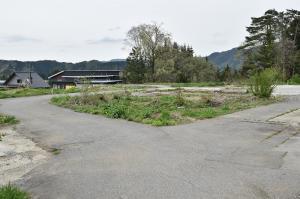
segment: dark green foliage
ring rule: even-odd
[[[10,185],[8,185],[1,187],[0,188],[0,199],[30,199],[30,198],[29,194],[21,190],[20,189],[9,184]]]
[[[227,82],[231,82],[233,78],[233,74],[231,69],[228,64],[224,69],[221,74],[221,81]]]
[[[294,85],[300,85],[300,75],[298,74],[295,75],[290,79],[288,81],[289,84]]]
[[[142,83],[146,81],[146,68],[145,64],[142,59],[141,55],[138,48],[133,48],[133,49],[128,58],[127,57],[127,62],[128,64],[126,68],[123,73],[124,73],[124,77],[127,82],[134,83]]]
[[[261,98],[270,98],[275,87],[276,87],[278,80],[278,76],[279,76],[278,72],[274,69],[271,69],[269,68],[262,71],[258,72],[250,78],[250,89],[253,94]]]
[[[246,29],[249,33],[244,44],[239,49],[243,49],[243,53],[245,58],[243,65],[242,72],[243,75],[248,76],[254,73],[258,70],[275,67],[280,71],[281,79],[285,81],[290,78],[295,74],[300,72],[300,12],[296,10],[287,10],[284,12],[279,12],[275,10],[267,10],[263,16],[259,17],[253,17],[251,25]]]
[[[144,24],[132,28],[128,34],[128,39],[132,41],[133,45],[133,48],[127,60],[128,64],[125,70],[124,75],[126,81],[131,83],[154,82],[195,82],[206,81],[215,79],[215,69],[213,65],[209,63],[203,58],[194,56],[194,51],[191,46],[179,45],[175,42],[172,42],[170,36],[161,29],[161,27],[156,24]]]

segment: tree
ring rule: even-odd
[[[247,29],[248,33],[249,31],[249,36],[247,36],[244,45],[239,48],[242,49],[247,49],[245,50],[257,49],[256,59],[257,61],[256,68],[261,69],[273,67],[275,63],[274,59],[275,55],[275,41],[277,36],[278,24],[278,17],[279,13],[275,10],[267,10],[263,16],[257,18],[253,17],[251,25]]]
[[[192,47],[188,45],[181,45],[171,40],[170,35],[161,30],[162,29],[155,24],[147,25],[143,24],[143,25],[138,26],[131,29],[128,34],[128,40],[132,42],[133,49],[128,58],[128,64],[124,74],[127,81],[134,83],[139,83],[147,81],[172,82],[190,82],[214,80],[216,72],[215,68],[206,60],[200,57],[194,56],[194,51]]]
[[[300,47],[300,12],[296,10],[287,10],[284,12],[279,12],[275,10],[267,10],[263,16],[257,18],[253,17],[251,25],[246,29],[249,33],[244,44],[239,48],[242,49],[245,56],[244,63],[242,69],[242,74],[249,76],[249,75],[267,68],[276,67],[281,73],[281,77],[284,81],[288,79],[297,72],[300,67],[299,53]]]
[[[232,72],[230,67],[227,63],[227,65],[224,69],[221,76],[222,77],[222,81],[224,81],[228,82],[232,81]]]
[[[170,41],[170,34],[164,31],[161,26],[155,23],[151,24],[144,24],[134,27],[131,28],[127,34],[127,41],[133,48],[138,49],[140,54],[143,58],[144,63],[146,67],[150,68],[150,72],[153,80],[154,80],[155,66],[155,61],[157,57],[157,52],[158,48],[163,46]]]
[[[135,83],[141,83],[145,82],[146,74],[146,68],[139,48],[133,48],[132,51],[127,59],[127,66],[123,73],[124,77],[128,82]]]

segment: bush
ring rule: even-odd
[[[254,94],[252,95],[257,96],[261,98],[270,98],[270,95],[271,97],[273,91],[277,84],[279,73],[274,69],[269,68],[262,71],[258,72],[250,78],[250,91]]]
[[[114,103],[110,103],[112,104],[105,105],[104,110],[104,114],[111,118],[119,119],[120,118],[127,118],[125,117],[126,115],[126,106],[125,106],[122,104]]]
[[[13,116],[1,115],[0,113],[0,125],[10,125],[17,124],[18,122],[18,120]]]
[[[186,102],[183,96],[182,91],[180,88],[177,92],[175,102],[176,106],[181,107],[185,105],[186,103]]]
[[[20,190],[20,189],[9,184],[9,185],[4,186],[0,188],[0,199],[30,199],[30,198],[29,194],[25,192]]]
[[[298,74],[294,75],[291,79],[288,80],[288,84],[295,85],[299,85],[300,83],[300,75]]]

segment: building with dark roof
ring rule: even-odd
[[[14,88],[21,87],[40,88],[48,88],[49,86],[47,82],[43,79],[41,77],[38,73],[34,72],[13,72],[9,77],[3,84],[3,86],[8,87]]]
[[[48,77],[50,85],[55,88],[65,88],[75,86],[82,84],[114,84],[122,82],[121,78],[120,80],[120,75],[121,71],[119,70],[68,70],[66,71],[62,71],[55,74],[49,77]]]

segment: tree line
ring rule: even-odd
[[[253,17],[251,25],[247,27],[248,35],[244,43],[240,48],[244,55],[245,59],[241,71],[244,76],[248,76],[255,72],[268,68],[275,68],[280,72],[282,80],[285,81],[289,79],[296,74],[300,74],[300,11],[294,10],[288,10],[281,12],[272,9],[265,12],[263,16],[259,17]]]
[[[222,70],[214,66],[204,57],[196,56],[192,47],[187,45],[181,45],[172,40],[171,34],[167,32],[159,25],[155,23],[151,24],[143,24],[132,28],[127,35],[127,42],[133,48],[127,60],[127,66],[124,72],[124,77],[127,82],[135,83],[154,82],[192,82],[215,81],[224,81],[228,82],[243,78],[247,78],[258,72],[268,68],[275,68],[281,75],[281,80],[286,81],[300,73],[300,11],[294,10],[288,10],[281,12],[272,9],[266,11],[263,16],[257,17],[252,17],[252,21],[251,25],[247,27],[248,36],[246,36],[245,41],[238,49],[243,56],[243,62],[242,66],[239,70],[233,69],[228,65]]]
[[[172,41],[171,35],[162,29],[161,25],[155,24],[144,24],[134,27],[128,32],[127,39],[128,43],[132,46],[132,50],[127,60],[127,66],[124,72],[124,76],[127,81],[133,83],[156,82],[189,82],[210,81],[215,80],[216,68],[204,58],[194,55],[194,51],[191,46],[181,45],[176,42]]]

